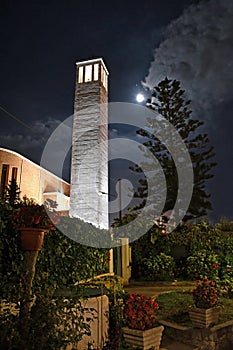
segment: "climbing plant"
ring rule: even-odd
[[[8,202],[0,201],[0,208],[0,332],[0,348],[9,349],[36,349],[40,350],[57,348],[64,349],[70,344],[76,345],[85,334],[90,334],[90,322],[95,316],[95,310],[85,308],[79,295],[74,293],[68,297],[60,291],[72,289],[75,293],[74,284],[79,280],[88,278],[107,271],[109,259],[109,253],[107,249],[100,249],[88,247],[76,242],[57,230],[50,230],[45,237],[44,243],[38,257],[32,291],[31,309],[28,333],[24,339],[20,336],[19,327],[20,322],[19,315],[19,302],[20,298],[22,265],[23,257],[20,245],[20,235],[13,225],[15,212],[20,209],[13,208]],[[80,227],[85,227],[85,222],[80,224],[80,220],[74,219],[73,224],[81,235]],[[96,233],[93,227],[90,232]],[[87,232],[89,224],[87,224],[86,230]],[[89,315],[84,317],[84,313]]]

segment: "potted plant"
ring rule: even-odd
[[[21,278],[21,292],[19,316],[19,322],[20,332],[24,343],[26,341],[29,330],[29,318],[31,306],[32,306],[35,299],[32,295],[32,285],[34,276],[37,257],[43,243],[44,235],[48,230],[54,228],[53,224],[57,223],[59,219],[59,215],[55,210],[57,204],[51,200],[47,200],[44,205],[40,205],[31,200],[24,197],[23,201],[19,203],[19,207],[14,217],[14,225],[20,231],[21,245],[24,257]],[[22,346],[26,348],[26,343]]]
[[[159,307],[158,303],[150,298],[143,295],[134,293],[129,295],[129,298],[126,300],[123,314],[125,325],[122,329],[123,333],[126,343],[139,347],[145,350],[153,347],[154,350],[158,350],[161,342],[162,334],[164,327],[162,326],[157,326],[157,320],[156,315]]]
[[[15,227],[19,229],[20,233],[21,241],[21,246],[23,250],[37,251],[41,249],[45,233],[49,230],[54,229],[54,225],[58,222],[60,218],[59,214],[55,210],[57,204],[51,200],[47,200],[44,205],[40,205],[31,200],[24,198],[24,201],[22,201],[18,210],[14,217],[14,221]]]
[[[201,280],[197,281],[197,286],[192,290],[191,295],[192,295],[195,307],[194,308],[190,308],[189,313],[190,318],[194,326],[200,328],[207,328],[211,325],[216,323],[219,318],[220,309],[217,305],[219,298],[216,282],[208,279],[207,276]]]

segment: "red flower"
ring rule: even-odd
[[[219,268],[219,264],[217,263],[215,263],[212,265],[214,269],[215,269]]]
[[[216,282],[212,281],[207,278],[203,278],[203,280],[201,281],[197,281],[197,287],[193,289],[192,293],[194,303],[196,307],[202,308],[206,308],[213,307],[217,303],[219,296],[218,298],[218,293],[216,287]]]
[[[60,218],[60,214],[55,211],[54,207],[56,207],[55,202],[51,201],[47,201],[47,205],[41,205],[37,204],[31,200],[25,198],[20,207],[18,211],[14,217],[14,221],[15,227],[19,229],[27,227],[31,228],[35,228],[35,227],[48,229],[50,228],[54,228],[53,224],[59,223]]]
[[[156,323],[156,319],[155,315],[159,307],[158,303],[147,297],[143,295],[135,294],[137,293],[132,293],[126,302],[124,310],[124,318],[126,323],[130,328],[143,330],[153,328]]]

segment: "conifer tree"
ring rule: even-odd
[[[203,125],[202,121],[190,118],[192,111],[189,109],[190,101],[185,99],[185,91],[181,89],[180,82],[176,80],[170,80],[166,78],[154,87],[151,97],[147,102],[148,108],[154,110],[168,120],[176,129],[182,138],[185,145],[189,152],[191,159],[193,168],[194,178],[193,194],[189,208],[184,219],[185,220],[202,216],[207,214],[208,210],[212,209],[209,195],[206,190],[206,181],[213,177],[210,170],[217,164],[211,160],[215,154],[213,147],[210,145],[207,133],[203,133],[198,129]],[[177,196],[178,184],[178,180],[175,163],[165,146],[161,141],[156,138],[156,130],[153,130],[153,118],[147,118],[148,126],[152,132],[145,130],[139,130],[137,133],[147,139],[143,144],[159,161],[165,175],[167,186],[167,195],[163,213],[173,209]],[[147,182],[145,178],[141,178],[134,197],[143,199],[140,206],[134,209],[138,209],[144,206],[147,196]],[[136,166],[130,169],[138,172],[142,172],[140,166]]]
[[[7,202],[13,207],[17,206],[20,200],[20,189],[15,179],[12,179],[9,184],[6,188],[6,202]]]

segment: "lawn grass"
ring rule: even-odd
[[[189,292],[172,292],[170,293],[165,293],[158,296],[156,300],[159,304],[158,316],[158,320],[164,320],[172,322],[188,327],[192,327],[192,324],[189,318],[188,310],[190,306],[194,306],[192,299],[192,297]],[[233,298],[221,297],[218,304],[221,307],[220,312],[219,324],[233,319]]]

